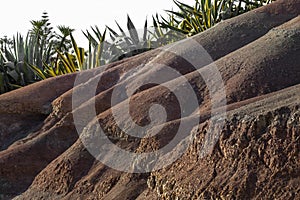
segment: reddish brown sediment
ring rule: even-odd
[[[222,22],[210,29],[193,37],[210,55],[212,59],[202,62],[203,66],[193,66],[180,56],[161,49],[154,50],[102,67],[74,74],[48,79],[8,93],[0,95],[0,199],[80,199],[266,199],[298,199],[300,190],[300,145],[300,56],[300,2],[296,0],[278,0],[272,4]],[[165,146],[174,136],[181,122],[199,119],[199,125],[195,127],[187,127],[186,131],[194,137],[186,152],[172,164],[156,171],[139,174],[133,174],[115,170],[106,166],[92,156],[79,138],[73,118],[79,115],[88,121],[83,132],[88,133],[96,123],[100,123],[108,136],[118,146],[136,153],[149,152]],[[112,93],[120,86],[133,84],[132,80],[145,81],[163,74],[161,63],[180,72],[191,84],[197,97],[198,106],[192,107],[181,116],[179,103],[174,95],[166,86],[150,84],[140,88],[130,98],[130,117],[136,123],[143,126],[150,123],[148,111],[154,102],[166,108],[167,120],[159,124],[148,132],[160,130],[159,134],[150,138],[139,139],[127,136],[117,124],[111,109],[121,115],[119,120],[130,128],[128,117],[124,114],[125,100],[112,107],[111,101]],[[205,156],[201,157],[203,143],[211,122],[211,97],[204,79],[198,71],[209,71],[212,66],[216,67],[222,78],[225,88],[227,104],[223,107],[217,107],[217,111],[227,111],[225,125],[221,128],[213,127],[220,135],[212,151]],[[92,98],[81,97],[74,101],[79,105],[72,109],[73,92],[86,92],[95,82],[99,83]],[[180,47],[184,55],[189,55],[196,50],[187,42],[181,42]],[[168,86],[180,90],[182,85],[181,78],[175,78],[167,81]],[[84,84],[73,87],[77,76],[81,76]],[[87,115],[91,106],[95,107],[97,117]],[[216,72],[209,72],[208,77],[212,80]],[[191,99],[184,99],[184,104],[188,104]],[[217,96],[217,100],[222,100],[222,96]]]

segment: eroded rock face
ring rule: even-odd
[[[254,112],[244,112],[244,108],[240,108],[229,112],[225,127],[221,131],[221,136],[211,155],[204,158],[200,158],[202,146],[209,122],[202,123],[194,133],[194,140],[188,152],[179,160],[173,165],[165,169],[151,174],[148,179],[148,186],[151,193],[151,197],[162,199],[251,199],[296,199],[299,195],[299,125],[300,121],[299,114],[300,112],[298,103],[284,104],[277,105],[272,109],[266,109],[265,104],[272,104],[272,102],[266,99],[261,101],[247,105],[246,109],[260,108]],[[148,194],[146,192],[140,196],[140,200],[146,198]],[[280,94],[289,100],[290,94],[286,93],[286,95]],[[290,89],[298,91],[299,85]]]
[[[299,174],[300,78],[300,3],[296,0],[279,0],[275,3],[226,21],[188,40],[183,41],[99,68],[46,80],[0,96],[0,199],[104,199],[280,199],[294,199],[299,197]],[[106,148],[105,138],[110,140],[115,146],[137,155],[156,151],[169,145],[174,138],[178,141],[178,147],[188,147],[177,159],[161,168],[157,168],[161,163],[153,158],[137,159],[128,159],[129,167],[122,166],[124,170],[105,165],[101,162],[113,158],[115,149],[108,149],[106,156],[100,153]],[[86,144],[87,140],[98,152],[98,160]],[[179,77],[165,71],[165,66],[180,73]],[[201,45],[211,57],[206,56],[199,51]],[[215,81],[217,76],[221,76],[223,88]],[[99,138],[99,124],[106,134]],[[132,135],[145,133],[148,138],[139,138]],[[134,126],[146,127],[153,122],[157,123],[146,130]],[[164,107],[165,113],[158,107],[153,108],[154,103]],[[190,85],[194,95],[190,96],[189,91],[186,85]],[[179,133],[181,124],[188,124]],[[217,115],[211,118],[211,111],[216,111]],[[178,100],[177,92],[185,97]],[[153,118],[157,114],[166,118]],[[82,84],[75,84],[79,77]],[[197,104],[191,104],[194,96]],[[115,157],[118,162],[125,158]],[[152,83],[153,79],[161,84]],[[221,113],[227,110],[225,117]]]

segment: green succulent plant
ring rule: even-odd
[[[244,13],[254,9],[272,2],[272,0],[195,0],[194,6],[187,5],[176,0],[173,0],[175,5],[178,7],[179,11],[175,11],[167,10],[168,18],[161,17],[161,21],[159,23],[162,28],[167,28],[175,31],[180,32],[188,36],[191,36],[206,30],[206,29],[210,28],[221,21]]]
[[[97,26],[94,27],[96,28],[91,27],[93,34],[91,34],[87,29],[85,33],[84,31],[83,33],[88,40],[89,44],[89,46],[87,54],[88,57],[85,63],[85,69],[89,69],[93,68],[106,64],[105,56],[105,52],[104,47],[106,47],[108,44],[105,40],[107,30],[106,28],[103,34],[102,34]]]
[[[178,31],[178,30],[173,28],[174,24],[172,17],[171,15],[170,18],[171,20],[169,24],[170,27],[165,26],[161,26],[163,20],[165,20],[163,17],[162,20],[159,18],[158,14],[154,15],[156,16],[152,16],[153,22],[153,30],[151,31],[149,31],[151,35],[151,40],[150,38],[151,45],[152,47],[157,48],[168,44],[173,43],[182,39],[186,38],[186,35],[183,34],[182,31]]]
[[[8,40],[2,39],[0,53],[0,71],[1,75],[0,80],[0,93],[8,92],[9,91],[34,82],[34,75],[30,69],[28,69],[24,62],[26,55],[26,49],[29,45],[26,46],[27,39],[26,41],[19,33],[11,39],[13,40]]]
[[[110,44],[109,42],[108,50],[112,53],[110,54],[111,58],[107,62],[111,62],[136,55],[138,54],[149,50],[152,49],[151,44],[149,40],[148,34],[147,19],[145,21],[144,27],[143,29],[142,36],[139,35],[138,31],[132,21],[128,14],[127,16],[127,31],[129,32],[125,33],[125,32],[117,22],[116,23],[119,29],[120,33],[118,33],[108,26],[106,26],[109,31],[112,42]]]
[[[71,32],[68,32],[68,36],[70,36],[72,47],[72,49],[73,53],[69,52],[62,52],[58,49],[56,49],[57,57],[54,59],[49,63],[43,61],[43,70],[38,67],[32,64],[28,63],[26,63],[35,74],[42,80],[47,78],[75,72],[85,69],[84,65],[85,63],[85,55],[84,48],[78,47],[78,46]]]
[[[63,74],[59,71],[57,71],[58,67],[53,64],[57,63],[59,55],[57,53],[58,50],[62,52],[70,51],[69,50],[71,46],[71,41],[67,39],[67,36],[74,30],[65,26],[58,26],[59,34],[53,31],[50,25],[47,13],[43,13],[42,20],[31,20],[32,28],[27,34],[25,38],[22,35],[18,34],[11,39],[5,37],[0,40],[1,49],[0,54],[0,92],[3,93],[35,82],[50,76],[40,76],[36,71],[45,71],[53,75],[52,71],[57,73],[55,74]]]

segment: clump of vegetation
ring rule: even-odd
[[[222,20],[236,16],[272,2],[272,0],[195,0],[194,6],[187,5],[176,0],[174,0],[174,4],[178,7],[178,11],[166,10],[168,17],[162,17],[157,14],[152,17],[152,26],[148,27],[147,19],[141,33],[139,33],[129,16],[127,16],[127,34],[116,21],[119,31],[116,31],[107,26],[103,33],[99,30],[97,26],[91,27],[91,31],[87,30],[83,33],[89,42],[89,46],[87,50],[78,46],[71,33],[75,30],[67,26],[57,26],[58,34],[53,30],[47,12],[43,13],[41,20],[31,21],[32,29],[28,31],[26,38],[18,34],[11,39],[6,37],[0,38],[0,94],[51,77],[93,68],[141,53],[179,40],[194,35],[207,29],[213,26]],[[109,34],[110,41],[107,39]]]
[[[161,17],[159,23],[162,28],[165,28],[180,32],[188,36],[191,36],[206,30],[206,29],[210,28],[221,21],[226,19],[231,18],[249,11],[272,2],[272,0],[195,0],[194,6],[187,5],[176,0],[173,0],[179,11],[174,11],[166,10],[168,18]]]
[[[0,39],[0,92],[3,93],[35,82],[48,77],[53,76],[53,72],[57,75],[64,74],[65,71],[59,72],[60,68],[56,66],[50,69],[49,66],[59,60],[57,52],[68,52],[71,47],[71,41],[66,38],[74,31],[70,28],[65,26],[58,26],[59,34],[53,31],[53,27],[51,27],[47,13],[43,13],[41,20],[31,21],[32,27],[28,32],[25,38],[22,35],[18,34],[11,39],[7,39],[7,37]],[[44,77],[40,75],[44,73]],[[36,73],[41,72],[43,73]]]

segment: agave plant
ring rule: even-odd
[[[32,64],[28,63],[26,63],[38,77],[42,80],[47,78],[75,72],[80,71],[84,69],[85,57],[85,55],[84,48],[78,47],[76,42],[74,38],[71,33],[72,32],[68,32],[69,35],[71,39],[72,49],[73,53],[69,52],[62,52],[58,49],[56,49],[57,57],[56,57],[49,63],[43,61],[43,70],[38,67]]]
[[[147,20],[146,18],[144,26],[142,36],[141,38],[129,15],[127,15],[127,27],[128,33],[126,34],[125,32],[117,22],[116,23],[120,31],[120,35],[115,31],[109,27],[107,25],[107,28],[110,32],[110,37],[112,41],[109,45],[108,49],[111,53],[111,59],[109,59],[109,62],[112,62],[116,60],[120,60],[127,57],[133,56],[138,54],[149,50],[152,49],[151,44],[149,40],[148,33]]]
[[[88,57],[85,63],[85,69],[89,69],[93,68],[106,64],[106,59],[105,53],[106,53],[104,49],[108,47],[108,43],[105,40],[107,30],[106,28],[103,34],[102,34],[97,26],[94,27],[96,28],[91,27],[91,28],[93,32],[96,37],[94,37],[87,29],[85,33],[84,31],[83,33],[88,40],[89,42],[89,48],[87,53]]]
[[[7,37],[0,39],[1,50],[0,53],[0,92],[3,93],[40,80],[45,78],[36,74],[37,70],[42,71],[47,71],[51,74],[49,66],[56,62],[58,56],[56,52],[58,48],[61,51],[68,51],[70,48],[70,41],[66,38],[73,30],[68,27],[60,26],[58,28],[62,34],[57,34],[50,25],[47,13],[43,13],[42,20],[31,20],[32,28],[24,39],[23,35],[18,34],[11,39],[7,39]]]
[[[276,0],[239,0],[239,4],[241,4],[240,9],[238,14],[241,14],[257,8],[268,4],[273,2]]]
[[[0,69],[1,73],[0,82],[0,92],[3,93],[20,87],[34,82],[34,75],[31,70],[28,69],[24,63],[26,51],[25,47],[26,41],[20,34],[17,34],[13,39],[9,41],[4,39],[1,43],[0,58]]]
[[[158,14],[156,14],[156,17],[152,16],[153,22],[153,30],[151,31],[149,31],[151,35],[150,42],[151,40],[151,46],[155,48],[157,48],[168,44],[173,43],[186,37],[181,31],[178,31],[175,29],[164,26],[161,26],[162,22],[159,18]],[[174,25],[174,17],[173,19],[171,15],[170,18],[170,24],[169,22],[170,27],[173,27]]]
[[[233,17],[272,2],[272,0],[195,0],[194,6],[187,5],[176,0],[173,0],[175,4],[179,9],[179,11],[175,11],[167,10],[168,18],[161,17],[161,22],[159,23],[162,28],[167,28],[175,31],[180,32],[186,35],[191,36],[203,31],[213,26],[222,20]]]
[[[159,24],[164,28],[168,28],[175,31],[180,32],[186,35],[191,36],[198,33],[203,31],[213,26],[217,23],[221,21],[222,17],[221,12],[230,9],[230,2],[225,0],[219,1],[221,0],[199,0],[201,1],[196,0],[194,6],[187,5],[176,0],[173,0],[175,4],[180,10],[175,12],[176,11],[165,10],[168,14],[168,20],[161,16],[162,22]],[[230,1],[233,2],[234,0]]]

